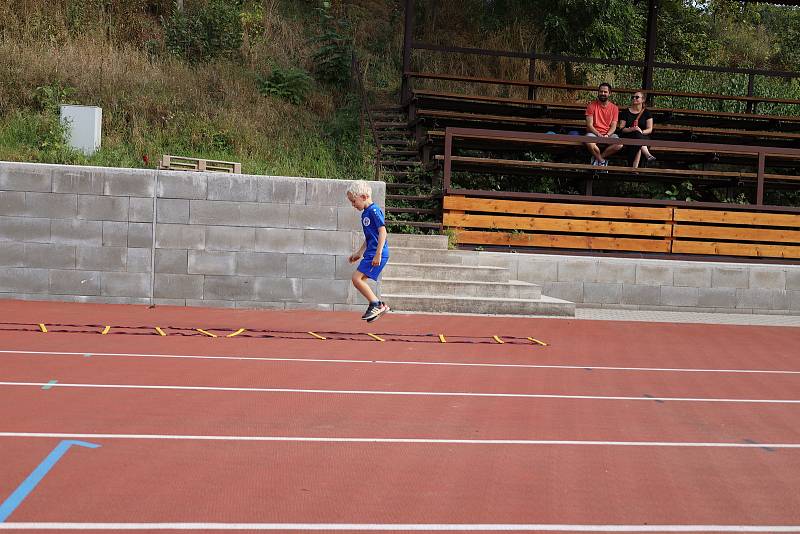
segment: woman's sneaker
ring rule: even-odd
[[[390,311],[389,307],[385,302],[381,302],[376,306],[372,307],[372,309],[367,311],[364,318],[367,322],[371,322],[377,319],[385,313]]]

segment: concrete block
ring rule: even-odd
[[[335,270],[335,256],[330,255],[310,254],[289,254],[287,258],[287,276],[290,278],[301,278],[328,279],[330,280],[334,278]]]
[[[188,256],[188,274],[194,274],[217,275],[230,275],[235,274],[236,268],[236,254],[232,252],[189,251]]]
[[[525,256],[520,256],[517,271],[517,279],[527,282],[541,284],[545,282],[553,282],[558,281],[558,261],[544,258],[536,258]]]
[[[795,290],[791,291],[787,291],[787,305],[788,303],[787,309],[796,312],[800,312],[800,291]]]
[[[300,253],[304,253],[304,230],[277,228],[257,228],[255,231],[255,250],[261,252]]]
[[[128,221],[129,213],[129,198],[117,196],[78,195],[78,208],[77,218],[82,220],[105,221]]]
[[[24,266],[32,268],[61,269],[76,269],[76,246],[45,243],[25,243],[25,261]]]
[[[683,287],[661,286],[661,305],[683,307],[694,307],[698,306],[699,296],[699,288],[695,287]]]
[[[287,278],[279,279],[259,277],[255,279],[255,292],[256,298],[250,300],[256,300],[273,302],[282,301],[300,301],[302,298],[302,281],[297,278]]]
[[[165,171],[161,170],[158,175],[158,197],[163,198],[186,199],[206,199],[208,191],[208,177],[209,173],[203,173],[179,171]]]
[[[52,178],[52,191],[55,193],[68,193],[98,195],[102,194],[103,190],[103,182],[101,178],[96,177],[92,168],[88,168],[65,166],[59,166],[53,169]]]
[[[189,200],[183,199],[157,199],[156,205],[157,209],[157,223],[164,223],[189,224]]]
[[[0,266],[7,267],[18,267],[29,266],[25,260],[25,244],[17,242],[5,241],[0,241]]]
[[[631,305],[660,305],[661,286],[649,285],[627,284],[623,284],[622,304]]]
[[[737,289],[737,301],[736,308],[750,308],[754,310],[767,310],[786,309],[788,306],[788,298],[786,290],[758,289]]]
[[[786,290],[800,290],[800,268],[792,266],[792,267],[787,268],[786,275]]]
[[[258,201],[258,177],[247,175],[240,175],[222,174],[218,173],[214,175],[208,175],[208,187],[207,200],[219,200],[253,202]]]
[[[697,306],[701,307],[716,308],[735,308],[737,301],[736,288],[698,288],[698,299]]]
[[[129,224],[125,222],[102,221],[102,246],[118,246],[127,247],[128,241],[128,228]]]
[[[230,276],[205,276],[203,294],[205,299],[231,301],[246,300],[251,301],[256,300],[260,300],[256,295],[255,283],[258,278],[241,276],[234,277]],[[286,279],[271,279],[277,284]]]
[[[584,284],[581,282],[558,282],[546,282],[542,283],[542,294],[547,296],[565,300],[576,303],[584,301],[584,294],[583,290]]]
[[[131,197],[129,203],[129,209],[128,220],[131,222],[142,222],[153,223],[153,198],[145,198]]]
[[[330,304],[309,302],[285,302],[285,310],[303,310],[324,311],[328,312],[330,311],[334,311],[334,304]]]
[[[235,274],[239,275],[264,277],[273,278],[282,278],[287,276],[287,254],[279,253],[262,253],[236,252],[236,259]]]
[[[74,220],[66,220],[52,220],[51,225],[51,239],[53,243],[66,244],[71,244],[83,246],[94,246],[98,247],[102,246],[103,224],[101,221]]]
[[[236,308],[236,301],[213,300],[203,299],[186,299],[186,306],[195,307],[223,308]]]
[[[786,274],[785,270],[779,267],[769,269],[763,268],[752,267],[749,272],[748,289],[765,289],[786,290]]]
[[[257,182],[257,201],[261,202],[281,204],[305,204],[307,179],[303,178],[298,178],[276,177],[268,176],[270,177],[262,177]]]
[[[176,299],[202,299],[204,295],[203,293],[204,275],[191,275],[171,274],[157,273],[155,277],[154,287],[155,297],[159,298]]]
[[[350,280],[353,272],[356,268],[357,264],[353,264],[348,261],[349,255],[337,255],[335,258],[335,271],[334,278],[341,280]]]
[[[55,219],[75,218],[77,212],[77,195],[70,194],[25,192],[26,215],[30,217],[37,217]]]
[[[274,310],[281,310],[285,309],[285,302],[273,302],[251,301],[236,301],[235,305],[237,309],[251,309]]]
[[[291,205],[289,208],[289,215],[288,226],[292,228],[314,229],[327,230],[336,230],[338,226],[337,217],[337,208],[334,206],[321,206]]]
[[[158,306],[175,306],[186,307],[186,299],[176,299],[158,298],[154,298],[153,303]]]
[[[289,214],[289,205],[263,204],[244,202],[212,201],[192,201],[190,209],[190,222],[194,224],[229,226],[268,227],[277,227],[282,228],[288,226]]]
[[[35,242],[49,242],[51,238],[51,223],[50,219],[38,218],[16,217],[10,217],[0,216],[0,241]]]
[[[685,287],[710,288],[712,281],[712,268],[705,266],[680,265],[673,268],[673,285],[677,287]]]
[[[188,274],[188,250],[162,249],[156,249],[155,254],[155,273],[178,274]]]
[[[636,265],[632,262],[627,262],[605,261],[601,259],[598,262],[595,280],[601,283],[613,283],[634,284],[636,280]]]
[[[351,182],[345,180],[317,179],[309,178],[306,183],[306,197],[305,204],[317,206],[329,206],[352,207],[345,194]],[[373,200],[380,205],[383,205],[375,197],[375,184],[369,183],[373,188]]]
[[[77,295],[100,295],[101,273],[94,271],[70,270],[49,270],[49,292],[52,294]]]
[[[737,267],[715,266],[712,269],[712,287],[747,288],[749,283],[749,275],[747,267]]]
[[[145,169],[100,168],[95,173],[96,177],[102,180],[103,184],[103,194],[109,196],[138,197],[148,197],[152,198],[154,194],[155,172],[157,171]]]
[[[337,219],[337,225],[336,229],[343,231],[362,232],[362,226],[359,212],[353,209],[351,205],[347,207],[336,207]],[[392,245],[392,235],[389,235],[386,240],[390,242],[390,248]]]
[[[558,263],[558,282],[592,282],[596,281],[598,261],[596,260],[572,259],[559,258]]]
[[[49,271],[45,269],[26,268],[9,268],[0,270],[0,292],[7,293],[13,292],[18,293],[48,293],[49,289]]]
[[[359,246],[354,241],[354,236],[351,232],[347,232],[316,230],[303,230],[304,234],[304,241],[303,254],[324,254],[337,255],[350,254]]]
[[[599,283],[587,282],[583,284],[583,303],[614,304],[620,304],[622,297],[622,283]]]
[[[108,296],[139,298],[145,298],[150,296],[150,275],[146,273],[138,273],[124,272],[116,273],[104,272],[101,276],[101,295]]]
[[[156,229],[156,248],[169,248],[178,249],[201,250],[206,247],[206,228],[202,226],[198,226],[174,224],[157,224]]]
[[[25,216],[29,215],[26,204],[26,193],[22,191],[0,191],[0,216]]]
[[[0,190],[13,191],[21,191],[52,192],[52,175],[53,167],[49,165],[22,163],[16,163],[2,162],[0,165]]]
[[[672,286],[674,282],[672,267],[661,263],[646,264],[640,263],[636,267],[636,285]]]
[[[77,248],[76,261],[76,268],[90,271],[126,271],[127,265],[127,248],[123,247],[89,247],[81,246]]]
[[[201,226],[205,231],[205,248],[208,250],[231,251],[254,251],[256,242],[256,228],[224,226]]]
[[[153,225],[150,223],[129,223],[128,230],[128,246],[132,248],[151,248],[153,239]]]
[[[127,248],[127,272],[132,273],[150,273],[151,269],[151,250],[147,248]]]

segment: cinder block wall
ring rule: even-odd
[[[349,182],[335,180],[33,164],[0,162],[0,298],[150,304],[151,295],[156,304],[341,310],[362,309],[362,301],[349,282],[353,267],[346,259],[363,239],[358,215],[344,195]],[[374,200],[383,207],[385,200],[385,184],[372,181]]]
[[[576,256],[541,254],[521,254],[486,252],[471,252],[474,264],[504,266],[510,269],[513,278],[541,285],[543,294],[575,302],[578,307],[611,308],[618,309],[800,315],[800,264],[765,264],[761,263],[690,261]]]

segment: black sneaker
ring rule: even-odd
[[[378,319],[381,316],[390,310],[389,306],[383,302],[381,302],[373,308],[372,313],[365,319],[368,323]]]
[[[375,308],[377,308],[380,304],[376,304],[370,303],[361,318],[362,320],[366,320],[367,319],[371,316],[373,316]]]

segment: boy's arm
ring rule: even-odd
[[[382,253],[387,237],[387,231],[385,226],[381,226],[378,231],[378,238],[377,249],[374,257],[372,263],[375,266],[380,265],[382,258]]]
[[[359,260],[362,256],[366,248],[366,241],[363,241],[361,245],[357,251],[352,254],[349,258],[349,262],[352,263]]]

